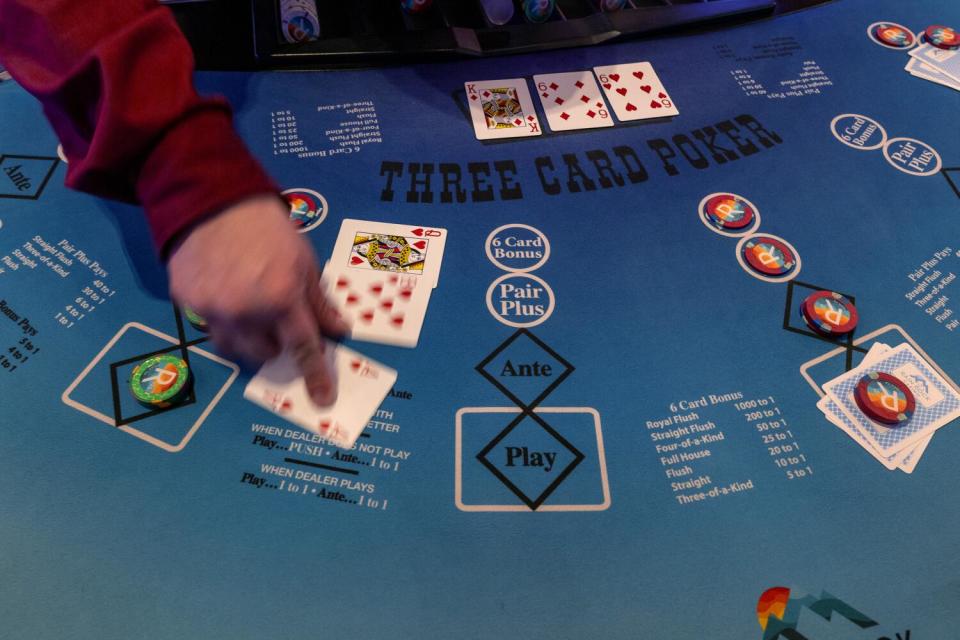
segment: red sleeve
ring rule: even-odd
[[[0,0],[0,58],[16,80],[39,100],[70,161],[66,182],[69,187],[105,197],[143,204],[158,249],[165,258],[171,239],[195,222],[251,195],[277,191],[275,185],[246,148],[232,126],[230,108],[224,99],[199,97],[192,83],[193,61],[191,50],[169,11],[152,0]]]

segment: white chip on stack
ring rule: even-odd
[[[292,44],[319,39],[320,27],[315,0],[279,0],[280,6],[281,30],[286,41]]]

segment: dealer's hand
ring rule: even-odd
[[[349,329],[323,293],[315,255],[303,236],[297,234],[289,219],[289,210],[276,195],[264,195],[247,199],[198,224],[173,248],[167,265],[172,297],[180,304],[191,308],[206,319],[212,339],[221,350],[257,365],[275,356],[283,349],[289,349],[298,361],[311,397],[318,405],[329,405],[336,397],[336,381],[324,355],[326,345],[323,335],[339,336]]]

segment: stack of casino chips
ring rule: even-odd
[[[704,207],[705,216],[707,221],[716,228],[723,231],[740,232],[752,225],[756,216],[756,211],[748,201],[733,194],[717,194],[708,200]]]
[[[788,275],[796,268],[797,259],[792,249],[780,240],[774,237],[762,234],[757,234],[746,241],[741,250],[742,256],[747,265],[755,272],[768,277],[783,277]]]
[[[180,403],[189,395],[193,383],[189,367],[184,360],[174,355],[162,354],[147,358],[134,367],[129,384],[131,390],[138,403],[151,408],[166,408]]]
[[[319,39],[320,34],[320,25],[315,0],[279,0],[281,29],[284,39],[292,44]]]
[[[931,25],[924,30],[922,37],[922,41],[940,49],[949,50],[956,50],[960,49],[960,33],[953,28],[942,25]]]
[[[800,307],[800,315],[807,326],[816,333],[825,337],[836,338],[848,335],[856,328],[858,321],[858,312],[853,302],[841,294],[831,291],[821,290],[813,293],[806,297]]]
[[[860,378],[854,390],[854,400],[861,411],[871,419],[892,428],[901,427],[908,423],[914,413],[916,406],[915,398],[909,387],[901,380],[894,375],[884,372],[870,372]]]

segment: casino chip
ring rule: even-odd
[[[320,35],[320,26],[315,0],[281,0],[280,4],[281,16],[281,31],[286,41],[292,44],[318,39]]]
[[[704,213],[707,221],[717,228],[722,230],[739,231],[750,226],[755,218],[756,212],[748,201],[734,194],[718,194],[708,199],[704,206]]]
[[[187,307],[183,307],[182,310],[184,316],[191,325],[198,330],[204,332],[208,332],[209,328],[207,321],[201,316],[191,309]]]
[[[524,13],[528,21],[535,23],[542,23],[548,21],[554,13],[555,7],[555,0],[523,0],[523,5]]]
[[[182,402],[189,393],[192,383],[189,368],[185,361],[173,355],[157,355],[144,360],[133,369],[129,385],[137,401],[152,408],[165,408]]]
[[[858,321],[858,313],[854,304],[846,297],[838,293],[830,291],[817,291],[807,297],[802,303],[800,309],[801,316],[808,327],[819,334],[830,337],[836,337],[848,334],[856,328]]]
[[[915,398],[908,386],[902,381],[894,376],[883,372],[872,372],[863,376],[858,382],[854,390],[855,401],[860,410],[871,419],[892,427],[899,427],[905,425],[911,418],[915,410]]]
[[[950,27],[939,25],[931,25],[924,30],[924,41],[940,49],[953,50],[960,48],[960,33]]]
[[[900,25],[893,23],[879,23],[874,27],[873,34],[877,40],[889,46],[897,48],[911,48],[915,43],[916,37],[911,31]]]
[[[326,200],[320,193],[309,189],[299,188],[284,190],[281,194],[290,207],[290,219],[298,229],[298,233],[306,233],[321,224],[327,215],[328,207]]]
[[[432,0],[400,0],[401,8],[408,13],[418,13],[426,11],[432,4]]]
[[[741,250],[743,258],[752,270],[760,274],[768,276],[783,276],[790,273],[796,267],[796,257],[791,249],[783,242],[773,237],[759,234],[748,239],[744,244]]]

